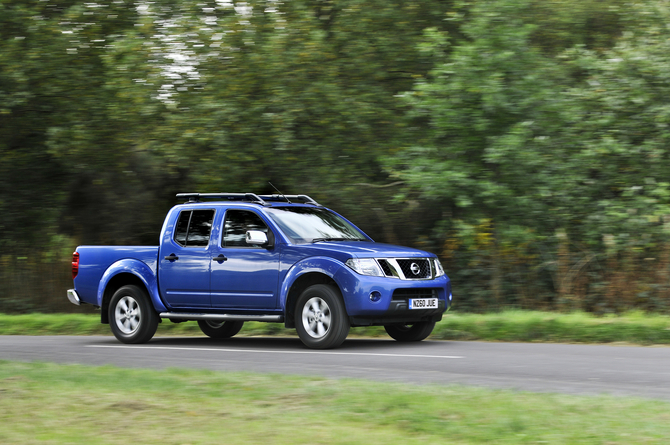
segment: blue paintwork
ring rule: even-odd
[[[159,268],[160,295],[166,306],[174,308],[210,308],[209,288],[210,258],[205,247],[182,247],[173,240],[173,231],[181,209],[176,207],[169,212],[166,218],[162,233],[160,251],[158,256]],[[166,261],[165,257],[173,254],[180,258],[176,261]],[[214,209],[210,205],[209,209]]]
[[[435,255],[427,252],[411,248],[380,243],[373,242],[355,241],[346,242],[319,242],[312,244],[301,244],[295,245],[295,249],[301,249],[316,254],[320,253],[339,258],[343,262],[350,258],[377,258],[381,257],[394,258],[416,258],[435,257]]]
[[[307,273],[321,273],[333,279],[335,275],[342,267],[348,268],[344,263],[336,259],[323,256],[315,256],[313,257],[307,257],[292,265],[285,275],[282,281],[282,285],[280,293],[280,307],[285,307],[289,291],[291,286],[298,278]],[[346,308],[346,300],[345,305]]]
[[[271,250],[259,248],[223,248],[214,246],[213,258],[222,253],[228,259],[224,262],[212,261],[211,282],[211,306],[218,308],[244,308],[275,309],[278,303],[277,298],[277,290],[279,282],[279,265],[280,249],[276,247]]]
[[[97,295],[97,306],[101,306],[103,299],[105,290],[110,280],[117,275],[123,273],[128,273],[140,278],[147,290],[157,311],[165,311],[166,309],[161,300],[159,295],[155,269],[153,270],[145,263],[139,260],[131,259],[122,259],[114,263],[107,268],[100,280]]]
[[[114,247],[82,246],[76,248],[80,255],[79,273],[74,281],[76,290],[83,302],[98,306],[102,305],[105,288],[117,274],[132,274],[144,283],[157,312],[180,311],[255,313],[281,313],[286,308],[289,291],[296,280],[308,273],[318,273],[330,277],[340,288],[347,312],[351,316],[373,317],[387,311],[395,289],[435,288],[439,299],[445,301],[445,309],[450,305],[451,285],[447,275],[430,280],[401,280],[396,278],[364,276],[357,273],[344,264],[349,258],[435,258],[434,254],[410,248],[366,241],[319,242],[306,244],[292,244],[270,217],[263,213],[263,207],[257,204],[237,202],[185,203],[174,207],[167,215],[162,229],[159,247],[127,246]],[[253,211],[266,223],[274,235],[274,245],[268,248],[250,247],[222,247],[221,237],[225,213],[230,209]],[[172,239],[180,211],[191,209],[215,209],[209,245],[201,247],[182,247]],[[377,301],[370,301],[370,293],[376,291],[382,296]],[[180,259],[173,261],[164,258],[172,253]],[[214,260],[221,254],[227,259],[222,262]],[[289,204],[272,204],[277,207]]]
[[[76,291],[83,302],[97,306],[101,306],[104,290],[107,284],[113,277],[121,273],[129,273],[139,278],[147,287],[155,307],[159,310],[163,305],[157,291],[156,274],[159,247],[136,246],[80,246],[76,249],[80,256],[79,272],[74,281]]]
[[[347,306],[347,311],[350,316],[372,316],[387,310],[390,304],[393,292],[397,289],[405,289],[409,288],[416,289],[424,288],[429,289],[437,289],[437,295],[438,299],[445,301],[445,307],[449,305],[448,300],[447,288],[448,278],[444,276],[429,280],[408,281],[395,278],[363,276],[344,266],[338,272],[334,278],[340,287]],[[374,291],[378,291],[381,295],[381,300],[374,302],[370,301],[369,294]]]
[[[210,281],[211,303],[212,308],[223,309],[260,309],[269,310],[278,308],[279,267],[282,242],[275,244],[272,248],[252,247],[222,247],[222,229],[226,214],[220,210],[215,217],[214,222],[217,232],[212,234],[210,245],[211,259],[223,255],[228,259],[222,262],[216,261],[211,261],[211,276]],[[272,222],[256,207],[228,205],[225,210],[244,210],[253,212],[269,226]]]

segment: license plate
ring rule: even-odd
[[[438,298],[423,298],[421,299],[409,299],[409,309],[438,309]]]

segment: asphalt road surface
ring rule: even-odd
[[[223,341],[200,337],[156,337],[144,345],[124,345],[112,337],[98,336],[0,336],[0,359],[20,361],[42,361],[159,369],[173,367],[231,371],[246,371],[404,382],[408,384],[458,384],[539,392],[555,392],[575,394],[602,394],[627,395],[670,400],[670,347],[646,347],[595,345],[505,343],[434,341],[406,344],[384,339],[348,339],[339,349],[323,351],[307,350],[297,338],[266,338],[240,337]]]

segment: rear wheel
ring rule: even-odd
[[[230,338],[237,334],[243,326],[244,322],[242,321],[225,321],[203,320],[198,320],[198,324],[203,333],[212,338],[219,339]]]
[[[111,330],[116,338],[123,343],[144,343],[150,340],[156,332],[159,320],[158,314],[155,311],[150,301],[148,294],[140,287],[133,285],[128,285],[122,287],[115,292],[111,300],[109,308]]]
[[[401,323],[386,325],[384,327],[389,336],[400,342],[410,342],[423,340],[429,336],[433,330],[436,322],[427,322],[420,322],[408,324]]]
[[[350,325],[340,292],[336,288],[322,284],[317,284],[306,289],[297,300],[295,315],[297,333],[302,342],[309,348],[318,349],[334,348],[342,344],[349,332]]]

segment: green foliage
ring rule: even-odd
[[[147,242],[145,233],[151,231],[153,241],[157,224],[141,221],[152,217],[145,201],[160,192],[160,166],[154,164],[138,142],[142,129],[152,125],[150,116],[161,104],[151,100],[152,88],[138,82],[151,68],[140,50],[142,36],[135,25],[142,21],[135,8],[120,2],[105,5],[82,2],[31,2],[13,1],[0,4],[0,157],[0,239],[5,250],[15,253],[44,248],[58,231],[65,231],[79,242]],[[138,209],[135,217],[124,222],[122,215],[129,215],[133,205]]]
[[[173,36],[176,45],[197,60],[198,80],[189,79],[184,75],[174,81],[176,92],[170,96],[174,110],[159,130],[161,143],[195,180],[194,186],[202,191],[245,190],[273,192],[268,180],[284,191],[304,191],[342,212],[358,214],[357,222],[366,229],[393,238],[400,238],[392,224],[383,228],[379,216],[393,210],[385,201],[388,194],[376,187],[388,181],[378,161],[398,144],[403,131],[404,104],[397,101],[394,95],[411,87],[413,80],[427,71],[431,59],[417,50],[424,26],[440,25],[449,3],[438,2],[352,1],[342,2],[289,2],[268,6],[263,2],[251,2],[243,14],[215,6],[183,2],[175,23],[181,33]],[[208,27],[202,27],[202,7],[209,11]],[[364,210],[372,206],[377,209],[373,213]]]
[[[411,87],[414,77],[425,73],[431,60],[416,49],[424,27],[440,25],[449,2],[365,2],[354,0],[346,2],[249,2],[243,5],[223,2],[164,1],[135,7],[122,2],[106,5],[87,2],[3,2],[0,87],[2,171],[0,238],[7,248],[19,253],[42,244],[57,232],[66,233],[78,243],[152,244],[175,192],[194,189],[201,191],[242,190],[272,193],[268,180],[287,192],[309,193],[322,201],[325,196],[348,196],[326,199],[331,206],[361,213],[358,223],[396,239],[393,228],[380,229],[379,216],[392,209],[380,204],[373,215],[362,211],[387,194],[372,187],[388,180],[378,161],[395,143],[402,128],[403,106],[392,96]]]
[[[581,44],[565,48],[560,38],[550,52],[539,35],[548,31],[536,15],[537,3],[517,0],[498,0],[474,4],[460,28],[465,38],[451,42],[449,54],[406,97],[419,130],[428,129],[388,165],[393,172],[415,187],[422,197],[440,202],[450,214],[436,229],[436,245],[442,245],[455,279],[465,286],[467,308],[510,303],[528,306],[528,294],[537,294],[532,305],[616,312],[639,304],[639,292],[654,285],[660,290],[650,308],[667,309],[667,261],[656,262],[658,269],[629,280],[636,263],[647,257],[664,256],[668,239],[667,148],[667,51],[668,31],[663,27],[669,11],[661,3],[638,5],[627,11],[627,21],[636,26],[605,45]],[[424,46],[433,51],[445,44],[431,30]],[[611,16],[612,23],[624,22],[624,18]],[[482,282],[491,284],[482,290]]]
[[[287,193],[307,193],[351,218],[377,240],[416,246],[440,254],[459,294],[459,307],[479,311],[511,304],[527,308],[580,309],[602,313],[623,311],[630,307],[670,311],[670,181],[667,177],[670,108],[665,104],[669,91],[668,10],[665,1],[638,2],[587,0],[388,1],[384,0],[215,1],[165,0],[151,3],[0,0],[0,243],[4,273],[35,283],[42,264],[78,244],[155,244],[163,217],[178,191],[232,191],[273,192],[268,180]],[[35,304],[14,293],[0,303],[24,311]],[[27,267],[16,258],[32,258]]]
[[[522,15],[536,26],[531,36],[531,43],[546,53],[555,55],[566,49],[578,46],[583,46],[594,51],[602,51],[611,48],[621,34],[625,23],[630,16],[627,9],[631,5],[625,0],[615,0],[605,2],[601,0],[545,0],[528,2],[528,8]]]

